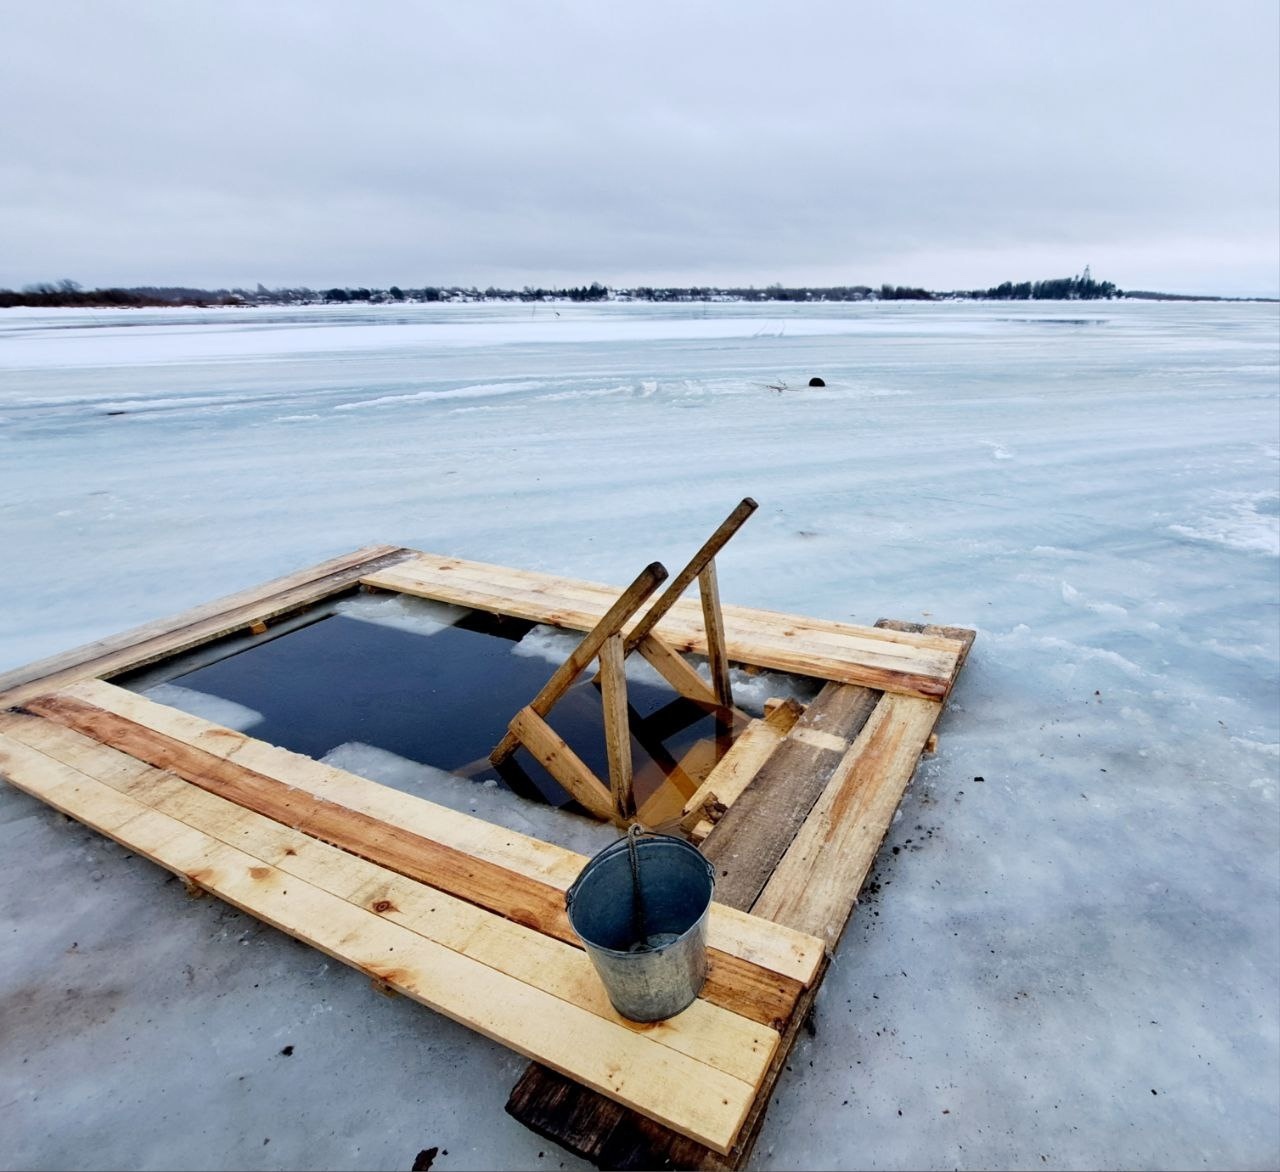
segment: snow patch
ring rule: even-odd
[[[349,411],[387,405],[426,400],[433,401],[490,397],[535,390],[547,384],[540,380],[482,384],[442,390],[426,390],[410,393],[383,396],[336,405],[334,411]]]
[[[156,702],[179,710],[221,726],[243,732],[252,728],[263,721],[263,714],[236,702],[170,682],[166,682],[148,688],[142,694]]]
[[[1219,493],[1217,503],[1205,515],[1189,524],[1169,525],[1170,532],[1192,540],[1214,544],[1235,550],[1260,553],[1273,557],[1280,557],[1280,494],[1264,492],[1260,493]]]
[[[454,625],[469,613],[465,608],[404,594],[385,595],[375,594],[359,594],[338,602],[334,612],[350,618],[425,636],[429,636]]]
[[[493,784],[473,781],[434,767],[409,760],[385,750],[359,742],[350,742],[337,746],[322,758],[323,762],[505,828],[558,845],[585,855],[591,855],[618,838],[613,826],[525,798]]]

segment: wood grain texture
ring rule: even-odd
[[[587,956],[579,949],[495,915],[441,891],[399,875],[240,806],[63,726],[34,716],[18,716],[0,727],[0,770],[8,765],[20,775],[31,760],[14,762],[11,742],[18,742],[268,864],[469,957],[687,1055],[750,1083],[758,1082],[777,1041],[772,1030],[701,1000],[670,1021],[643,1026],[623,1020],[614,1010]]]
[[[515,742],[523,746],[571,796],[593,815],[606,822],[614,816],[613,800],[609,790],[566,742],[529,706],[517,712],[511,722],[511,734]]]
[[[621,635],[615,632],[601,645],[599,677],[607,758],[609,766],[609,785],[613,806],[613,817],[620,823],[626,822],[636,812],[633,789],[633,764],[624,661],[625,653]]]
[[[700,848],[717,867],[717,891],[721,899],[736,906],[750,909],[843,757],[830,743],[814,745],[803,738],[805,732],[822,732],[846,747],[861,729],[879,698],[879,693],[849,685],[827,684],[712,830]]]
[[[730,709],[733,705],[729,671],[730,665],[725,640],[724,627],[715,562],[711,560],[698,575],[700,602],[703,616],[704,636],[708,651],[708,660],[712,683],[719,705]]]
[[[32,700],[29,710],[248,809],[407,877],[423,883],[575,947],[581,946],[565,914],[563,892],[425,836],[307,793],[270,776],[161,733],[71,696],[57,695]],[[710,948],[709,970],[704,999],[761,1024],[785,1022],[804,984],[741,957]],[[761,935],[772,930],[762,923]]]
[[[683,825],[688,830],[704,819],[718,821],[739,796],[803,714],[803,708],[796,700],[788,699],[778,703],[763,719],[753,720],[738,738],[683,807]]]
[[[780,1075],[806,1015],[810,1012],[818,987],[816,982],[802,997],[732,1151],[724,1156],[694,1143],[582,1087],[538,1063],[532,1063],[517,1084],[507,1104],[507,1111],[534,1131],[603,1168],[701,1168],[726,1172],[742,1168],[749,1158],[761,1128],[774,1085]],[[876,629],[913,636],[939,637],[958,647],[955,673],[959,671],[973,641],[974,632],[962,629],[933,627],[879,620]],[[844,893],[848,908],[832,907],[824,927],[838,920],[842,926],[855,903],[862,876],[847,874],[851,886]],[[827,719],[815,722],[814,732],[831,736],[842,718],[833,711]],[[826,966],[825,958],[816,980],[820,982]],[[727,892],[719,891],[718,898],[732,898]],[[864,699],[879,699],[874,692]],[[838,857],[831,865],[842,865]]]
[[[733,661],[931,698],[944,697],[954,676],[959,649],[954,641],[926,635],[859,627],[722,604],[728,657]],[[368,576],[364,581],[376,586],[578,630],[590,630],[617,595],[616,588],[431,555],[421,555],[409,562]],[[701,606],[697,600],[682,599],[674,603],[655,631],[676,651],[708,655]]]
[[[883,696],[850,750],[845,754],[752,908],[754,913],[820,935],[834,949],[919,758],[939,716],[940,706],[934,702],[899,696]]]
[[[415,556],[415,551],[386,545],[367,547],[258,586],[89,644],[0,675],[0,705],[20,704],[28,697],[78,679],[108,676],[141,667],[222,636],[296,610],[353,586],[365,575],[384,569]]]
[[[419,573],[462,581],[483,590],[509,590],[517,597],[546,603],[557,598],[570,605],[597,607],[602,596],[612,601],[620,590],[617,586],[429,553],[419,553],[405,568],[410,575]],[[870,627],[808,616],[729,605],[724,605],[725,613],[737,613],[744,622],[757,621],[772,628],[796,623],[794,635],[840,643],[852,638],[873,644],[887,653],[912,656],[926,649],[952,656],[956,653],[955,639],[935,632],[964,630],[959,628],[934,627],[885,619]],[[693,623],[698,619],[698,602],[682,598],[672,603],[672,610],[683,611]]]
[[[537,1062],[528,1067],[509,1098],[506,1110],[529,1128],[603,1168],[676,1168],[737,1169],[746,1161],[761,1127],[773,1087],[817,990],[812,988],[799,998],[792,1018],[782,1025],[783,1040],[732,1151],[727,1156],[660,1127]],[[741,861],[732,858],[738,881],[717,877],[716,900],[741,909],[749,908],[843,755],[783,739],[703,845],[704,851],[737,810],[754,811],[755,817],[739,816],[745,844]],[[850,685],[828,684],[793,726],[854,739],[882,694]],[[790,827],[779,830],[769,819],[785,818]],[[805,808],[797,819],[793,808],[798,801]],[[735,839],[723,839],[726,854]],[[762,851],[765,862],[757,864],[756,852]]]
[[[61,693],[218,757],[272,777],[318,799],[364,813],[375,820],[394,825],[555,889],[562,896],[589,860],[586,856],[403,792],[158,703],[108,683],[91,680],[69,686]],[[707,937],[712,948],[807,985],[821,960],[823,945],[817,938],[766,923],[717,901],[710,908]]]
[[[627,641],[627,651],[633,650],[647,634],[652,631],[689,586],[712,563],[715,556],[758,508],[757,502],[748,497],[741,501],[679,572],[663,594],[637,623]]]
[[[640,653],[667,681],[678,694],[696,702],[715,705],[718,697],[713,689],[686,660],[655,635],[650,634],[638,643],[637,648]]]
[[[0,760],[5,771],[21,788],[230,903],[492,1039],[537,1059],[716,1150],[727,1151],[750,1107],[765,1067],[762,1050],[757,1056],[760,1074],[747,1081],[654,1039],[649,1032],[632,1029],[445,945],[380,913],[338,896],[81,772],[0,734]]]

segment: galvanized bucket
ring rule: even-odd
[[[714,887],[715,868],[689,843],[671,836],[639,832],[634,826],[631,833],[593,856],[565,895],[568,917],[603,982],[613,1007],[624,1017],[642,1023],[670,1018],[693,1003],[706,977],[706,921]]]

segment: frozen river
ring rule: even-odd
[[[801,1039],[769,1113],[754,1167],[1269,1167],[1280,1163],[1280,329],[1276,305],[1096,303],[550,306],[546,305],[0,313],[0,659],[0,671],[378,540],[601,581],[625,582],[653,558],[677,567],[743,495],[762,507],[718,561],[726,601],[865,623],[882,616],[977,627],[978,641],[940,729],[940,749],[919,771],[819,1000],[815,1036]],[[4,1167],[408,1167],[419,1149],[440,1146],[437,1169],[575,1165],[501,1112],[523,1060],[410,1003],[371,997],[366,980],[212,900],[192,903],[159,871],[6,787],[0,789],[0,1129]]]

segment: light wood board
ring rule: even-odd
[[[961,649],[959,642],[938,636],[842,624],[724,604],[721,608],[728,656],[733,661],[932,699],[945,698],[954,677]],[[619,588],[430,554],[422,554],[361,578],[368,585],[581,631],[590,631],[619,596]],[[702,606],[696,598],[678,600],[656,627],[657,634],[675,650],[707,655]]]
[[[777,1030],[705,998],[669,1022],[641,1027],[617,1017],[577,943],[495,913],[429,882],[407,876],[308,834],[304,803],[294,798],[298,827],[245,806],[179,773],[142,760],[86,732],[29,711],[0,712],[0,769],[14,784],[235,905],[483,1033],[717,1151],[729,1150],[778,1045]],[[120,707],[162,714],[171,711],[105,683],[90,683],[68,689],[114,698]],[[773,936],[773,927],[736,914],[734,927]],[[783,936],[813,956],[818,942],[784,930]],[[223,730],[197,721],[205,737]],[[41,699],[32,708],[57,706]]]
[[[105,682],[85,681],[60,690],[58,695],[127,718],[130,722],[282,782],[300,792],[365,815],[549,887],[559,893],[566,891],[589,860],[583,855],[392,788],[169,707]],[[821,941],[779,925],[762,925],[755,917],[714,902],[708,920],[708,941],[711,948],[805,986],[811,982],[823,954]]]

